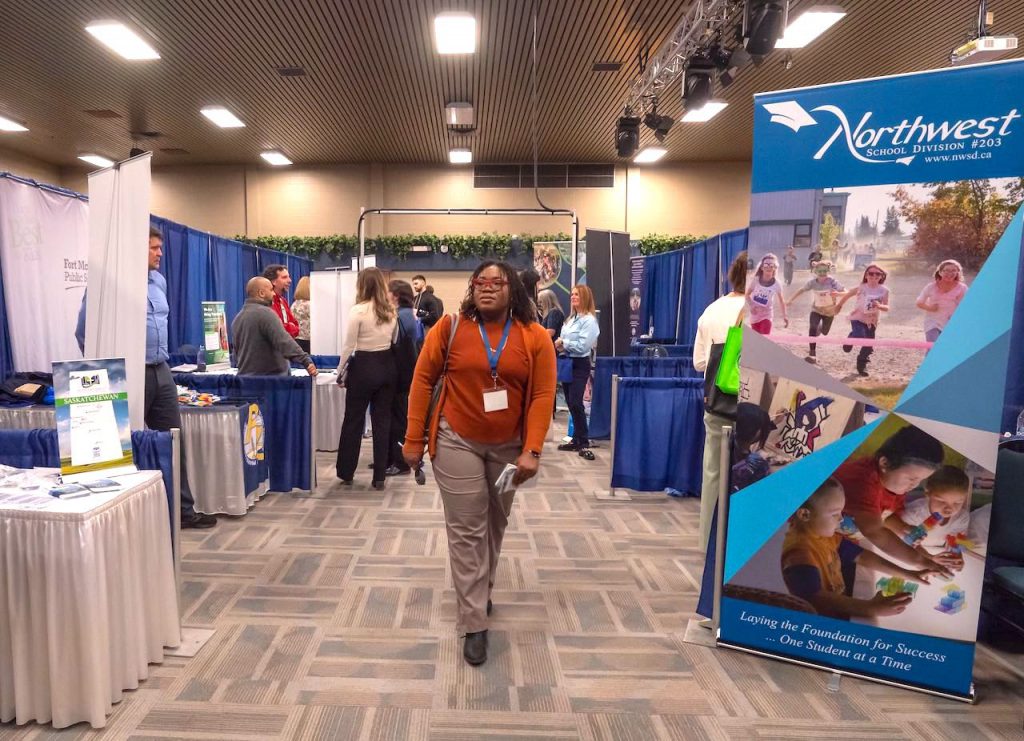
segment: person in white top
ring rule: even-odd
[[[346,387],[345,412],[340,435],[336,466],[337,475],[343,485],[351,485],[358,464],[362,434],[367,406],[370,410],[373,437],[373,488],[384,489],[385,471],[388,465],[388,444],[390,432],[391,408],[396,385],[397,373],[391,346],[396,323],[396,313],[390,302],[383,275],[378,268],[367,268],[359,272],[357,279],[357,303],[349,313],[348,325],[340,359],[338,383]]]
[[[934,274],[934,281],[925,286],[918,298],[916,304],[918,308],[926,312],[924,323],[925,338],[929,342],[935,342],[938,338],[967,292],[967,286],[963,278],[963,269],[958,261],[950,259],[940,262]]]
[[[732,291],[709,305],[698,320],[693,353],[693,365],[699,371],[706,372],[712,345],[725,343],[729,328],[737,324],[744,306],[748,254],[744,251],[735,258],[729,269],[728,276]],[[722,463],[720,456],[722,429],[729,421],[705,411],[704,420],[706,433],[703,458],[703,476],[701,496],[700,529],[700,549],[706,549],[711,525],[711,520],[719,491]]]

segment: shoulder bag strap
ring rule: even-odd
[[[448,363],[450,351],[460,319],[459,313],[455,313],[451,315],[449,336],[444,355],[444,361],[441,376],[445,377],[447,373]]]

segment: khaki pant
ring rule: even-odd
[[[494,482],[508,463],[514,463],[521,451],[521,441],[515,440],[500,444],[482,444],[463,439],[442,419],[437,439],[436,454],[432,461],[432,468],[440,490],[444,507],[452,577],[457,598],[458,622],[461,631],[470,633],[488,629],[486,606],[493,588],[502,542],[513,500],[514,493],[499,497],[494,491]]]
[[[721,480],[723,461],[721,461],[720,448],[724,426],[735,424],[729,420],[706,412],[704,416],[705,434],[703,457],[703,470],[699,532],[699,547],[701,551],[706,551],[713,513],[720,493]],[[727,460],[723,465],[729,465]]]

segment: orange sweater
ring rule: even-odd
[[[506,347],[500,358],[498,368],[499,382],[508,389],[509,408],[505,411],[484,413],[482,392],[493,387],[487,356],[477,323],[463,315],[451,344],[447,378],[439,402],[443,415],[456,433],[469,440],[485,443],[502,443],[522,436],[522,450],[541,450],[551,419],[556,387],[556,365],[553,345],[545,329],[536,323],[525,325],[514,321]],[[422,433],[433,387],[443,368],[444,356],[451,332],[452,317],[446,316],[428,333],[417,363],[410,391],[405,450],[418,453],[425,447]],[[484,325],[492,347],[497,347],[504,327],[504,321]],[[434,414],[429,433],[429,453],[435,456],[437,431],[441,414]]]

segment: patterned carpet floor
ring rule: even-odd
[[[83,724],[59,731],[40,725],[0,725],[0,740],[57,739],[430,739],[438,741],[465,739],[810,739],[1023,739],[1024,658],[979,646],[975,675],[980,701],[974,706],[844,677],[839,693],[826,691],[829,674],[723,649],[717,650],[682,641],[696,602],[704,555],[697,548],[698,500],[636,494],[631,502],[597,501],[593,491],[608,488],[608,448],[599,449],[593,464],[548,445],[537,487],[521,492],[514,507],[495,592],[488,663],[477,669],[464,664],[456,632],[441,501],[431,478],[422,488],[409,477],[391,479],[385,492],[372,491],[365,468],[351,489],[334,485],[332,454],[319,455],[320,486],[311,497],[269,495],[243,518],[222,517],[216,529],[183,533],[183,613],[186,626],[216,629],[211,640],[194,659],[168,658],[136,692],[128,692],[100,731]]]

